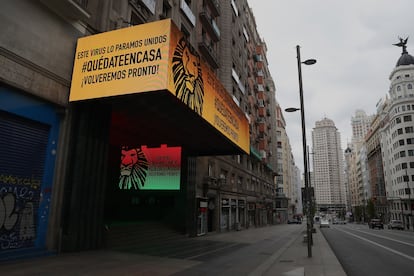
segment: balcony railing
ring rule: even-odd
[[[210,35],[211,39],[215,42],[219,41],[220,37],[220,31],[215,21],[207,12],[203,11],[204,12],[200,12],[200,18],[203,25]]]
[[[210,65],[211,65],[213,69],[215,69],[219,68],[219,63],[212,47],[207,43],[205,39],[202,40],[204,41],[199,42],[199,49],[201,53],[205,58]]]

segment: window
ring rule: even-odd
[[[397,132],[400,136],[400,134],[403,134],[403,132],[402,128],[398,129],[397,128]]]
[[[412,127],[405,127],[405,132],[408,133],[413,133],[414,131],[414,127],[410,126]]]
[[[399,145],[402,146],[404,145],[404,140],[399,140]]]
[[[404,151],[400,151],[399,155],[401,156],[399,157],[405,157],[406,156],[406,152]]]
[[[401,123],[401,118],[399,117],[396,118],[396,122],[397,124]]]
[[[414,156],[414,150],[408,150],[408,156]]]
[[[408,84],[407,87],[408,89],[412,89],[412,84]]]
[[[163,1],[162,13],[162,17],[167,18],[171,17],[171,7],[168,2],[169,1]]]
[[[412,121],[412,116],[411,115],[407,115],[403,117],[404,121],[405,122]]]

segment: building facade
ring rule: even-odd
[[[318,210],[322,212],[341,213],[345,212],[346,197],[344,183],[344,166],[341,145],[340,134],[335,126],[334,122],[327,118],[321,120],[316,122],[312,132],[313,160],[313,165],[314,175],[313,184],[315,188],[315,197]]]
[[[382,153],[384,157],[383,164],[387,197],[390,208],[390,219],[401,219],[407,229],[413,229],[413,215],[414,161],[414,125],[413,121],[414,117],[414,58],[406,50],[406,41],[402,45],[402,53],[396,64],[396,66],[391,73],[390,78],[389,98],[390,102],[389,106],[388,119],[382,130],[381,145]]]
[[[7,152],[0,164],[0,180],[2,211],[15,210],[9,214],[10,221],[0,226],[0,232],[9,245],[1,250],[8,256],[14,252],[75,251],[101,248],[113,242],[114,233],[128,233],[132,221],[142,225],[149,221],[157,221],[154,231],[165,225],[189,236],[203,235],[209,232],[234,231],[250,227],[258,227],[279,222],[276,210],[277,183],[283,185],[288,176],[278,180],[278,125],[275,86],[268,68],[266,45],[257,32],[254,16],[246,0],[229,1],[153,0],[116,1],[112,0],[66,1],[12,1],[4,4],[0,13],[2,25],[7,26],[0,36],[0,57],[3,65],[0,70],[0,107],[1,139],[11,143],[2,144],[1,152]],[[170,18],[183,37],[188,54],[198,65],[202,63],[230,95],[231,106],[235,106],[249,124],[250,154],[240,151],[193,114],[164,95],[146,94],[121,97],[105,97],[99,100],[69,101],[74,60],[85,58],[86,52],[81,55],[76,49],[80,38],[86,38]],[[130,150],[167,148],[164,144],[182,149],[178,190],[126,191],[119,189],[120,170],[119,157]],[[159,44],[158,38],[149,39],[145,43]],[[138,226],[131,231],[138,236],[142,232]],[[88,49],[94,54],[103,54],[100,49]],[[21,17],[30,20],[23,24]]]

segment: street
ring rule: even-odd
[[[330,245],[348,276],[359,276],[374,275],[378,276],[385,275],[400,276],[407,275],[413,275],[414,267],[414,233],[412,232],[386,229],[382,230],[374,229],[369,229],[368,225],[360,224],[349,224],[345,225],[332,225],[328,228],[319,229],[323,234]]]

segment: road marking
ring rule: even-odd
[[[337,230],[341,231],[347,234],[355,237],[382,248],[391,252],[395,254],[399,255],[408,259],[412,261],[414,261],[414,257],[412,257],[410,256],[395,250],[388,247],[382,245],[378,243],[365,238],[359,236],[355,234],[348,232],[344,230],[340,229],[337,228]]]
[[[367,232],[360,230],[354,230],[356,231],[364,233],[370,235],[378,237],[392,241],[400,243],[406,245],[414,247],[414,244],[410,243],[409,243],[402,241],[387,237],[375,234],[368,232]]]

